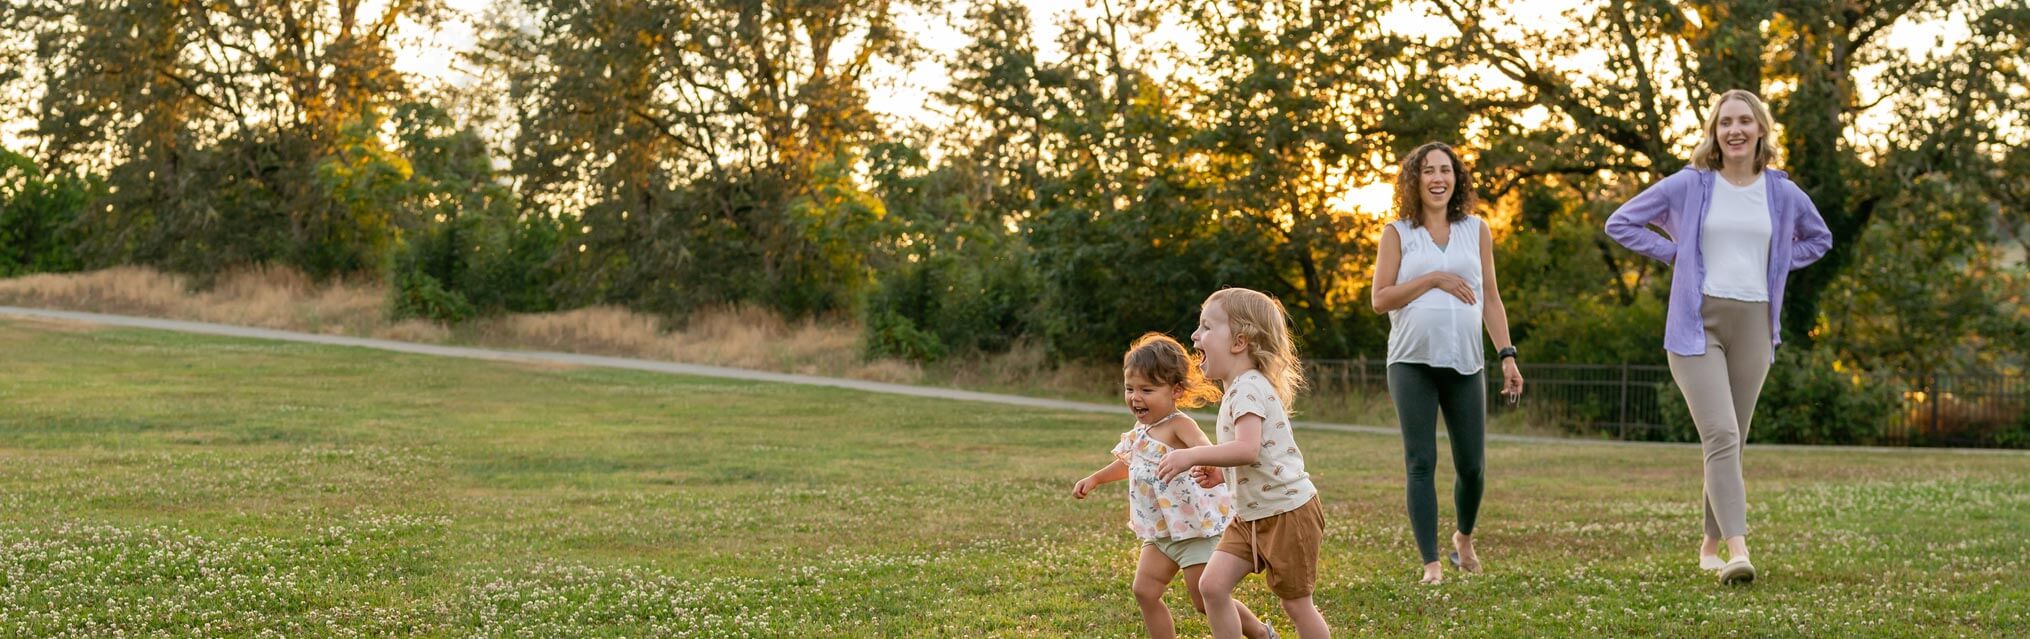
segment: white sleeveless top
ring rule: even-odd
[[[1484,222],[1475,215],[1451,224],[1448,244],[1440,249],[1427,229],[1402,221],[1392,223],[1400,239],[1402,256],[1396,282],[1406,282],[1432,272],[1443,271],[1459,276],[1471,286],[1476,303],[1469,306],[1450,293],[1435,289],[1426,292],[1402,308],[1390,312],[1388,363],[1415,363],[1454,369],[1463,374],[1477,373],[1485,365],[1482,344],[1484,295],[1481,256],[1481,230]]]

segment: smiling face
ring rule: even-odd
[[[1176,411],[1179,389],[1174,385],[1158,383],[1148,379],[1136,372],[1125,372],[1124,377],[1124,399],[1127,406],[1135,416],[1139,423],[1148,424],[1167,417]]]
[[[1766,133],[1749,104],[1740,99],[1729,99],[1722,102],[1715,119],[1712,134],[1726,166],[1747,166],[1753,164],[1762,139]]]
[[[1433,149],[1426,152],[1418,179],[1419,197],[1426,215],[1443,215],[1456,186],[1456,164],[1450,155],[1439,149]]]
[[[1205,376],[1211,379],[1230,380],[1232,376],[1245,371],[1246,367],[1242,366],[1246,351],[1244,346],[1233,332],[1229,317],[1222,304],[1215,300],[1208,300],[1202,307],[1198,326],[1192,335],[1193,346],[1202,355],[1201,363]]]
[[[1428,142],[1406,153],[1400,163],[1394,186],[1394,208],[1397,219],[1408,222],[1413,226],[1422,226],[1433,216],[1452,222],[1460,221],[1472,213],[1474,181],[1471,170],[1453,148],[1441,142]]]

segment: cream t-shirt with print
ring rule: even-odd
[[[1265,376],[1252,369],[1242,374],[1225,389],[1216,428],[1219,444],[1237,439],[1236,420],[1251,413],[1262,418],[1260,455],[1257,462],[1243,467],[1229,469],[1239,520],[1253,521],[1295,510],[1316,497],[1316,489],[1305,470],[1302,454],[1294,439],[1294,429],[1282,402]]]

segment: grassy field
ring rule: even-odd
[[[1128,418],[618,371],[517,366],[334,348],[0,320],[0,637],[308,637],[1139,636],[1140,624],[1127,586],[1135,554],[1117,484],[1082,502],[1068,498],[1070,483],[1102,462]],[[1748,464],[1759,583],[1724,589],[1695,569],[1697,450],[1685,447],[1494,443],[1480,539],[1490,573],[1432,588],[1414,586],[1418,568],[1402,511],[1399,447],[1394,437],[1311,431],[1301,436],[1328,509],[1319,605],[1343,635],[1564,636],[1991,636],[2026,633],[2030,599],[2030,455],[1750,449]],[[1241,594],[1257,611],[1276,608],[1256,579]],[[1203,622],[1181,613],[1183,635],[1205,635]],[[1189,613],[1180,586],[1171,607]]]
[[[1002,353],[967,353],[928,363],[866,357],[862,327],[850,315],[793,319],[753,306],[702,308],[679,320],[606,305],[543,313],[514,313],[476,318],[454,325],[391,318],[386,284],[369,280],[319,280],[283,266],[257,266],[225,271],[208,280],[135,266],[124,266],[88,272],[36,274],[0,279],[0,305],[161,318],[425,343],[604,355],[1088,401],[1110,401],[1120,373],[1117,362],[1059,361],[1038,344],[1021,341]],[[1350,395],[1310,404],[1310,419],[1346,423],[1386,424],[1394,414],[1385,397]],[[1489,424],[1496,432],[1540,433],[1556,432],[1501,415]]]

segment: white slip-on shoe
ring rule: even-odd
[[[1747,558],[1736,558],[1726,563],[1719,571],[1718,576],[1720,582],[1725,585],[1747,584],[1753,582],[1757,575],[1755,568]]]
[[[1726,563],[1717,555],[1708,555],[1700,554],[1698,562],[1699,568],[1703,571],[1716,571],[1722,569]]]

